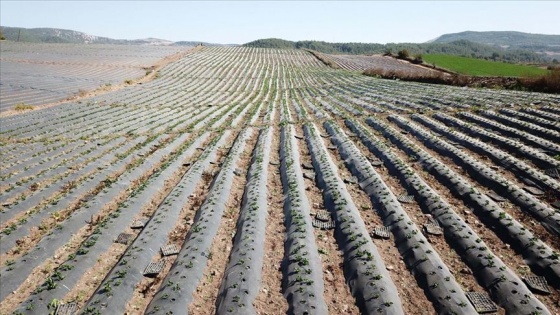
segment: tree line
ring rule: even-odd
[[[548,62],[541,56],[533,52],[522,50],[506,50],[496,47],[472,42],[465,40],[460,40],[448,43],[390,43],[386,44],[368,43],[330,43],[322,41],[290,41],[273,38],[268,39],[261,39],[244,44],[243,46],[252,47],[286,49],[308,49],[330,54],[348,54],[353,55],[384,54],[389,54],[396,55],[400,51],[407,50],[411,55],[434,54],[443,54],[506,62],[515,63],[535,63]]]

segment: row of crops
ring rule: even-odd
[[[217,47],[199,49],[161,69],[159,78],[86,100],[0,118],[2,160],[0,190],[0,314],[186,314],[357,314],[555,314],[560,312],[560,97],[552,95],[511,91],[469,89],[376,79],[329,68],[307,51]]]
[[[0,112],[6,111],[17,105],[40,105],[59,101],[80,93],[101,87],[117,84],[144,76],[148,67],[164,57],[188,49],[184,47],[168,46],[97,45],[27,43],[4,41],[0,49],[0,93],[2,97],[0,104]]]
[[[331,67],[352,71],[358,71],[362,72],[366,70],[373,71],[378,74],[384,74],[384,77],[389,77],[394,76],[398,77],[403,75],[419,77],[429,77],[436,76],[441,73],[423,66],[416,65],[404,60],[400,60],[390,56],[378,55],[333,55],[314,52],[318,56]]]

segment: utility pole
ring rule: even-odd
[[[18,33],[17,42],[19,42],[20,41],[21,29],[19,29]]]

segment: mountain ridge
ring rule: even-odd
[[[560,55],[560,35],[528,33],[513,31],[486,31],[482,32],[474,31],[464,31],[464,32],[444,34],[429,42],[434,43],[447,43],[459,40],[465,40],[495,47],[499,47],[506,50],[513,50],[518,49],[530,51],[540,54],[556,55]]]
[[[39,28],[26,28],[18,27],[0,26],[3,35],[7,40],[27,42],[46,43],[63,43],[86,44],[113,44],[136,45],[195,45],[202,44],[208,46],[233,46],[237,44],[221,44],[198,41],[173,41],[151,37],[140,39],[127,40],[125,39],[116,39],[88,34],[83,32],[73,30],[54,28],[43,27]]]

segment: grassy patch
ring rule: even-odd
[[[428,64],[434,64],[438,67],[450,70],[462,74],[474,76],[494,76],[517,77],[527,77],[547,74],[547,70],[527,65],[513,64],[463,57],[448,55],[422,55],[424,62]]]

